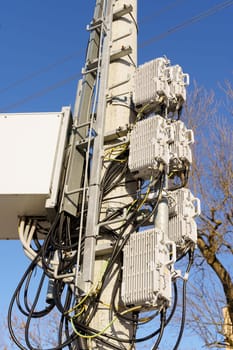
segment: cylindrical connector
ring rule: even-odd
[[[167,240],[168,238],[168,223],[169,217],[168,200],[166,197],[162,197],[158,205],[158,207],[155,214],[154,221],[155,228],[159,229],[160,230],[164,233],[164,239]]]

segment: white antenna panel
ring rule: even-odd
[[[152,105],[161,103],[161,97],[168,98],[170,93],[167,79],[167,75],[166,70],[170,62],[165,58],[161,58],[157,58],[140,66],[136,69],[135,76],[134,102],[136,106],[144,106],[148,104],[152,104]]]
[[[129,240],[123,250],[123,270],[122,293],[122,299],[125,305],[140,305],[146,309],[154,309],[159,308],[163,303],[169,305],[171,300],[171,274],[170,265],[172,265],[172,259],[176,257],[170,255],[170,250],[163,239],[163,233],[160,231],[155,229],[151,229],[131,234]],[[174,250],[172,255],[175,255]]]
[[[192,164],[192,153],[190,145],[194,143],[194,138],[193,131],[189,129],[186,128],[185,124],[181,121],[180,120],[171,124],[168,130],[169,130],[169,135],[170,139],[169,140],[170,162],[170,171],[174,170],[173,168],[173,164],[176,164],[175,160],[177,160],[182,163],[191,164]]]
[[[181,99],[183,102],[186,101],[186,88],[189,84],[189,75],[183,73],[182,69],[179,65],[175,65],[173,66],[169,66],[167,70],[168,77],[170,84],[170,92],[171,98]]]
[[[200,206],[200,201],[198,198],[194,197],[190,190],[186,188],[183,188],[172,192],[168,195],[169,215],[169,239],[174,242],[178,245],[185,241],[191,241],[196,244],[197,238],[197,225],[194,218],[200,215],[201,211]]]
[[[147,119],[137,122],[133,128],[130,134],[129,168],[131,172],[135,173],[135,177],[148,178],[152,175],[157,175],[159,163],[163,163],[166,167],[169,162],[168,135],[166,129],[166,120],[158,115],[147,118]]]

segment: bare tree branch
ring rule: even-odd
[[[198,224],[198,247],[204,260],[199,257],[196,266],[197,271],[204,276],[198,280],[198,288],[194,288],[191,299],[192,309],[190,313],[194,320],[193,329],[197,331],[204,341],[207,347],[223,347],[226,342],[232,345],[232,337],[224,333],[224,317],[222,313],[223,305],[228,307],[230,321],[233,325],[233,272],[231,268],[233,261],[233,241],[232,237],[233,227],[233,139],[233,123],[232,116],[228,113],[232,111],[233,91],[230,82],[225,82],[223,90],[226,94],[228,110],[224,101],[216,102],[214,93],[199,87],[195,84],[194,89],[190,94],[188,107],[185,114],[186,123],[195,131],[196,144],[194,150],[191,184],[194,191],[201,199],[202,205],[202,212]],[[218,291],[218,298],[216,289],[212,297],[208,296],[209,290],[213,284],[209,279],[208,272],[208,265],[222,287]],[[198,290],[205,296],[198,295]],[[221,116],[224,110],[225,117]]]

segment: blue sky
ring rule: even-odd
[[[85,63],[85,51],[88,38],[88,34],[85,28],[92,18],[95,0],[76,1],[49,0],[45,1],[33,0],[8,0],[1,3],[0,22],[0,112],[15,112],[60,111],[63,106],[74,104],[77,82],[81,75],[81,69]],[[186,25],[187,21],[200,14],[204,13],[218,4],[223,4],[227,1],[213,0],[166,0],[162,1],[148,0],[138,0],[138,23],[139,27],[138,46],[138,65],[155,58],[165,55],[171,60],[172,64],[180,64],[183,68],[184,72],[189,73],[191,80],[191,88],[194,80],[209,89],[215,89],[219,95],[218,84],[227,79],[232,81],[233,67],[233,48],[232,44],[233,22],[233,6],[223,9],[192,24]],[[6,312],[10,297],[27,264],[27,260],[24,256],[19,242],[0,241],[0,250],[1,281],[0,290],[0,314]],[[193,350],[186,345],[190,343],[190,337],[185,337],[180,350]],[[197,342],[194,349],[202,349],[201,343]],[[175,27],[184,24],[182,29],[175,31]]]

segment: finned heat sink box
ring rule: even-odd
[[[186,86],[189,85],[189,74],[184,74],[182,68],[178,65],[171,66],[169,60],[164,57],[160,57],[143,64],[136,68],[134,76],[134,85],[133,98],[135,106],[138,111],[143,111],[143,113],[151,111],[156,111],[158,106],[165,104],[168,110],[173,112],[177,110],[182,106],[186,99]]]
[[[194,218],[200,215],[201,211],[200,205],[200,201],[198,198],[194,197],[190,190],[186,188],[182,188],[175,191],[170,192],[168,196],[169,216],[169,224],[168,235],[170,240],[175,242],[179,246],[182,242],[187,241],[191,241],[196,244],[197,238],[197,225]]]
[[[176,161],[186,164],[192,164],[192,153],[190,145],[194,143],[194,135],[192,130],[186,128],[185,124],[182,121],[178,120],[173,123],[168,127],[169,139],[170,164],[170,170],[174,170],[171,168],[178,162]]]
[[[169,94],[169,88],[166,71],[170,61],[163,57],[160,57],[145,63],[137,68],[135,72],[134,83],[134,102],[137,107],[148,105],[152,105],[161,103],[160,99],[163,97],[168,98]]]
[[[155,175],[158,170],[159,163],[163,163],[166,167],[168,165],[169,161],[168,135],[166,129],[167,127],[166,120],[158,115],[157,115],[146,118],[145,120],[138,121],[133,128],[130,134],[129,164],[129,168],[132,173],[137,177],[146,178],[150,178],[151,175]]]
[[[3,113],[0,114],[0,158],[1,162],[0,185],[0,239],[18,239],[18,234],[17,230],[18,222],[18,216],[44,216],[56,205],[64,158],[65,150],[68,140],[68,136],[72,123],[72,119],[71,112],[69,107],[63,107],[61,112],[41,113]]]
[[[163,235],[161,231],[154,229],[149,229],[149,230],[133,233],[129,239],[123,250],[123,270],[122,291],[121,293],[124,304],[128,306],[133,305],[139,305],[147,309],[154,309],[158,308],[165,303],[169,306],[171,299],[171,273],[169,268],[170,264],[170,250],[164,242]]]

